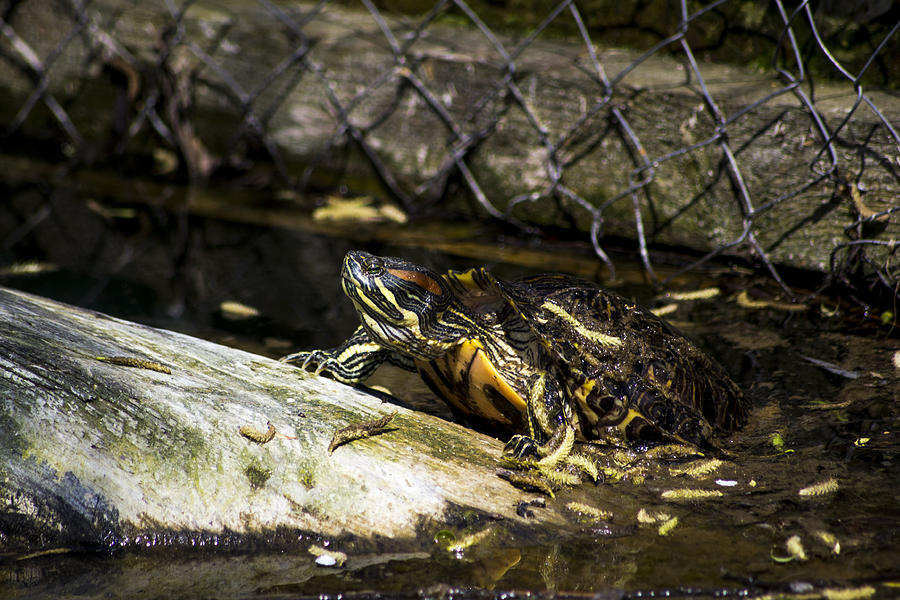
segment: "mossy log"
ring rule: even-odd
[[[17,551],[59,547],[105,547],[167,545],[297,544],[298,539],[378,540],[398,546],[428,540],[464,513],[489,516],[492,524],[510,531],[539,527],[552,529],[565,521],[558,508],[548,507],[527,520],[515,513],[519,502],[532,497],[495,476],[502,442],[436,417],[413,411],[276,361],[176,333],[139,325],[0,287],[0,537],[0,550]],[[383,434],[342,445],[329,454],[329,444],[335,429],[397,412]],[[238,433],[243,426],[265,431],[269,421],[279,433],[264,444]]]
[[[860,105],[853,85],[816,82],[816,110],[832,131],[855,109],[834,143],[835,177],[819,179],[831,162],[816,121],[796,97],[772,71],[703,63],[706,92],[684,62],[661,52],[639,62],[639,52],[598,48],[598,59],[610,77],[622,74],[606,104],[596,103],[607,94],[582,42],[537,39],[516,55],[514,74],[493,42],[467,23],[431,22],[422,36],[414,39],[414,19],[386,19],[401,50],[394,48],[371,14],[329,3],[323,7],[294,3],[275,9],[237,1],[192,3],[178,18],[178,36],[171,37],[174,17],[164,3],[102,0],[89,4],[86,24],[58,9],[54,0],[26,0],[9,14],[9,56],[21,56],[23,44],[40,59],[54,57],[46,78],[47,90],[65,107],[90,156],[103,150],[141,110],[153,109],[158,130],[164,122],[192,173],[240,152],[234,141],[248,138],[263,142],[294,175],[311,166],[313,174],[360,191],[373,184],[372,156],[382,166],[381,178],[414,209],[444,199],[460,148],[478,139],[464,159],[493,214],[505,212],[513,201],[550,188],[558,162],[564,184],[596,210],[603,205],[603,233],[635,238],[638,233],[629,185],[650,175],[651,170],[634,171],[644,161],[670,157],[652,167],[653,180],[640,198],[644,231],[651,241],[707,251],[722,248],[736,254],[753,254],[747,235],[775,262],[822,272],[828,270],[832,252],[858,218],[895,208],[898,191],[895,141],[874,112]],[[511,214],[528,223],[589,229],[596,214],[565,197],[558,202],[546,198],[517,204]],[[36,75],[0,60],[0,119],[11,121],[34,92]],[[900,123],[900,103],[894,95],[865,90],[889,123]],[[895,240],[898,224],[886,216],[862,229],[865,238]],[[852,182],[867,191],[860,199],[842,192],[836,181]],[[871,263],[878,265],[893,247],[869,247]],[[151,153],[155,148],[140,148],[149,138],[129,140],[128,151]],[[621,119],[626,119],[641,148],[626,139]],[[707,92],[729,123],[723,125],[704,96]],[[706,144],[725,126],[728,138]],[[730,155],[740,171],[740,183],[728,165]],[[748,192],[745,200],[736,192],[739,182]],[[501,38],[509,52],[517,41]]]

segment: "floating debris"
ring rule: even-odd
[[[787,551],[787,556],[776,556],[774,550],[769,552],[771,559],[779,563],[787,563],[796,560],[804,561],[808,559],[800,537],[801,536],[795,535],[789,538],[785,543],[785,547]]]
[[[574,453],[564,459],[565,464],[572,466],[588,475],[592,481],[596,481],[599,476],[599,471],[596,462],[589,457],[582,454]]]
[[[662,523],[658,529],[658,534],[661,536],[666,536],[677,526],[678,522],[678,517],[672,517]]]
[[[651,513],[642,507],[638,512],[636,518],[639,523],[650,524],[668,520],[672,518],[670,514],[660,511]]]
[[[538,461],[536,465],[539,470],[545,475],[549,477],[549,472],[553,470],[562,459],[569,456],[574,445],[575,437],[575,431],[574,427],[565,427],[557,430],[561,435],[554,434],[546,445],[551,449],[549,453]]]
[[[678,525],[678,517],[661,511],[654,512],[650,512],[642,507],[637,514],[637,521],[642,524],[653,524],[660,523],[657,533],[661,536],[666,536]]]
[[[481,530],[458,538],[449,530],[441,530],[435,537],[435,542],[443,546],[446,551],[458,554],[462,554],[466,550],[482,542],[490,536],[495,530],[491,525]]]
[[[401,224],[406,223],[408,219],[407,215],[395,205],[387,204],[377,205],[372,197],[364,196],[349,198],[344,198],[336,196],[329,196],[325,205],[313,211],[312,215],[313,221],[350,222],[389,222]]]
[[[807,560],[807,556],[804,549],[800,536],[794,535],[789,538],[786,542],[786,548],[790,554],[800,560]]]
[[[650,309],[650,312],[659,317],[663,317],[676,312],[678,308],[678,304],[674,302],[658,307]]]
[[[677,302],[686,301],[690,301],[713,298],[721,294],[721,290],[717,287],[706,288],[697,290],[680,292],[671,292],[667,293],[662,296]]]
[[[735,480],[717,479],[713,482],[717,485],[724,487],[736,487],[739,482]]]
[[[317,565],[327,567],[341,567],[346,561],[348,557],[345,553],[337,551],[331,551],[316,545],[312,545],[308,547],[308,552],[316,557],[315,561]]]
[[[786,443],[782,436],[779,432],[774,432],[771,436],[770,440],[773,446],[779,454],[784,454],[793,453],[795,450],[786,448]]]
[[[895,368],[899,370],[900,370],[900,349],[893,354],[892,358],[892,362]]]
[[[244,425],[239,428],[239,434],[251,441],[261,445],[270,442],[276,436],[276,428],[271,422],[267,422],[267,432],[262,432],[249,425]]]
[[[837,410],[846,408],[853,403],[853,398],[839,402],[826,402],[819,400],[809,404],[805,404],[804,407],[810,410]]]
[[[691,488],[679,488],[662,492],[661,497],[670,500],[691,500],[706,499],[724,496],[723,492],[719,490],[711,490]]]
[[[832,554],[839,555],[841,551],[840,543],[835,536],[829,532],[823,531],[816,531],[816,536],[827,546],[831,549]]]
[[[576,474],[565,470],[547,470],[541,472],[551,484],[560,488],[567,487],[574,487],[580,485],[582,482],[581,478]]]
[[[374,436],[383,433],[392,419],[397,415],[396,411],[380,418],[351,425],[338,430],[334,434],[328,448],[329,455],[338,447],[349,442]]]
[[[670,467],[669,472],[673,475],[687,475],[696,478],[707,475],[718,469],[721,465],[725,464],[725,461],[713,458],[709,459],[694,461],[678,467]]]
[[[567,509],[589,519],[598,521],[611,519],[613,515],[610,511],[601,509],[579,502],[573,502],[575,501],[565,504]]]
[[[16,560],[21,561],[30,560],[32,559],[51,555],[66,554],[73,551],[71,548],[57,547],[58,548],[53,548],[37,551],[16,557]]]
[[[831,478],[824,481],[801,489],[797,492],[801,496],[820,496],[836,492],[839,488],[838,482],[835,478]]]
[[[827,318],[831,318],[836,316],[839,312],[840,303],[835,304],[834,308],[827,307],[823,300],[820,304],[819,309],[821,314]]]
[[[691,457],[702,457],[705,455],[695,447],[690,446],[686,444],[679,444],[665,444],[653,447],[641,453],[641,456],[653,460],[666,460],[679,459]]]
[[[496,472],[497,476],[507,481],[517,488],[527,491],[531,491],[543,493],[551,497],[554,497],[553,489],[549,480],[541,474],[534,472],[525,472],[516,470],[504,469],[498,469]]]
[[[0,268],[0,276],[10,276],[33,275],[54,272],[59,270],[58,266],[52,263],[38,261],[34,260],[14,263],[8,266]]]
[[[141,368],[167,374],[171,374],[171,369],[164,365],[151,361],[134,357],[114,356],[109,357],[105,356],[96,356],[95,359],[99,361],[120,366],[124,366],[137,368]]]
[[[876,592],[875,588],[871,586],[864,586],[856,588],[826,588],[822,590],[822,596],[827,600],[862,600],[873,597]]]
[[[251,306],[235,301],[222,301],[218,307],[223,318],[230,321],[236,321],[259,317],[260,313],[259,310]]]
[[[818,366],[831,373],[848,379],[857,379],[861,374],[859,371],[854,371],[843,369],[832,363],[826,361],[803,355],[800,355],[801,358],[817,366]]]
[[[785,303],[767,300],[763,300],[751,299],[748,292],[745,290],[739,293],[736,297],[736,301],[738,305],[744,308],[755,309],[765,309],[769,308],[778,310],[789,311],[794,311],[798,312],[807,310],[808,306],[804,304],[799,304]]]

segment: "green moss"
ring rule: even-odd
[[[312,489],[315,485],[315,480],[314,475],[312,471],[304,468],[298,471],[298,482],[302,484],[307,490]]]
[[[256,463],[250,463],[243,471],[245,476],[254,490],[260,489],[265,486],[267,482],[272,476],[272,470],[261,466]]]

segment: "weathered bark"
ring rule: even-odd
[[[375,397],[271,360],[172,332],[145,327],[7,289],[0,289],[0,527],[6,547],[102,546],[205,543],[296,542],[298,534],[361,540],[389,540],[401,546],[429,536],[465,511],[494,516],[498,529],[520,530],[527,522],[515,513],[518,501],[530,497],[494,475],[502,443],[435,417],[380,401]],[[398,412],[384,434],[327,451],[334,429],[394,411]],[[285,436],[258,445],[238,433],[245,424],[264,431],[268,420]],[[133,357],[165,365],[172,373],[110,363],[97,357]],[[550,529],[564,522],[558,508],[548,508],[527,523]]]
[[[91,27],[70,41],[49,71],[48,90],[65,104],[84,138],[97,144],[109,137],[123,113],[112,105],[126,93],[92,74],[100,64],[88,52],[112,38],[102,54],[113,56],[125,48],[134,64],[125,70],[137,98],[132,113],[159,89],[164,94],[154,108],[181,141],[183,158],[201,172],[208,162],[204,147],[217,157],[231,153],[229,145],[254,119],[290,170],[313,164],[316,171],[363,189],[373,176],[369,160],[348,146],[345,125],[351,125],[377,157],[398,193],[432,200],[442,192],[459,140],[486,130],[488,134],[465,160],[492,206],[502,212],[517,195],[535,193],[549,186],[549,155],[541,134],[505,83],[506,65],[488,39],[475,29],[431,23],[425,35],[406,50],[407,65],[400,65],[372,16],[330,4],[301,24],[309,52],[281,73],[275,67],[304,44],[273,15],[257,5],[239,2],[195,3],[184,14],[185,44],[174,45],[165,65],[183,96],[165,98],[166,84],[156,84],[163,31],[173,18],[162,3],[135,5],[128,0],[104,0],[92,3],[87,12],[111,38],[103,38]],[[696,80],[681,63],[658,52],[617,83],[611,102],[582,120],[604,93],[581,44],[538,40],[515,58],[515,81],[524,103],[554,145],[567,132],[572,133],[553,158],[563,164],[563,183],[596,207],[625,190],[641,161],[610,109],[616,106],[652,160],[710,139],[718,126]],[[877,213],[894,207],[899,193],[895,142],[872,111],[861,105],[834,143],[840,177],[868,190],[863,205],[835,192],[830,181],[819,181],[809,165],[822,172],[830,162],[812,117],[791,92],[770,99],[727,125],[728,139],[754,210],[785,195],[787,199],[752,217],[753,237],[775,262],[825,272],[835,244],[849,239],[845,228],[861,214]],[[747,214],[718,141],[661,163],[641,198],[645,231],[655,241],[708,251],[744,239]],[[702,68],[708,91],[726,118],[738,115],[743,108],[784,86],[774,74],[706,64]],[[75,27],[72,17],[46,0],[28,0],[14,10],[10,26],[43,58]],[[512,214],[530,223],[590,227],[591,215],[577,204],[545,200],[518,204]],[[12,118],[35,87],[35,81],[0,60],[0,118]],[[816,84],[817,110],[832,128],[840,124],[858,99],[851,85]],[[634,238],[637,232],[630,195],[603,209],[603,232]],[[636,52],[606,49],[598,57],[611,77],[637,60]],[[889,122],[900,123],[900,102],[893,96],[866,90]],[[884,219],[863,230],[864,237],[886,240],[897,238],[896,219]],[[452,130],[411,84],[420,85],[441,103],[457,129]],[[870,258],[877,264],[892,248],[872,246]],[[240,95],[249,100],[253,118],[246,122]],[[389,19],[396,36],[411,28]],[[310,6],[290,4],[293,18]],[[104,64],[116,71],[123,61],[109,59]],[[748,254],[750,245],[738,245],[730,251]]]

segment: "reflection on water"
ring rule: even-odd
[[[845,304],[815,303],[802,310],[741,295],[742,290],[767,286],[725,269],[678,282],[687,290],[720,286],[721,294],[674,301],[649,288],[632,285],[617,290],[669,311],[666,317],[718,358],[746,390],[753,407],[749,425],[729,440],[729,460],[651,461],[638,457],[639,476],[566,490],[547,502],[570,504],[574,534],[526,540],[505,535],[502,525],[474,516],[447,534],[459,539],[491,528],[491,534],[463,550],[447,551],[425,523],[420,540],[398,554],[347,545],[348,562],[335,570],[318,566],[305,550],[172,552],[166,549],[110,555],[70,550],[36,557],[6,556],[0,564],[0,597],[40,597],[65,592],[82,597],[281,597],[378,591],[424,596],[480,596],[478,590],[555,590],[561,593],[653,590],[714,596],[718,590],[791,593],[850,588],[886,595],[900,583],[900,441],[900,368],[895,366],[898,336],[875,321],[848,320]],[[138,212],[124,224],[71,204],[61,204],[57,217],[30,230],[26,242],[7,247],[5,261],[39,260],[53,268],[4,272],[3,283],[159,326],[178,329],[275,356],[300,348],[325,347],[344,339],[355,324],[349,302],[341,294],[337,275],[342,253],[361,242],[283,229],[240,226],[210,219],[193,219],[174,228],[172,217]],[[470,238],[462,259],[412,247],[369,241],[366,250],[405,257],[440,268],[488,264],[501,278],[525,272],[521,266],[476,259]],[[494,245],[487,255],[515,258],[515,250]],[[582,275],[592,259],[586,252],[571,263]],[[74,224],[86,225],[94,237],[70,236]],[[560,269],[560,251],[548,254],[555,269]],[[540,512],[540,501],[520,510]],[[639,280],[638,270],[619,277]],[[231,306],[250,307],[234,316]]]

